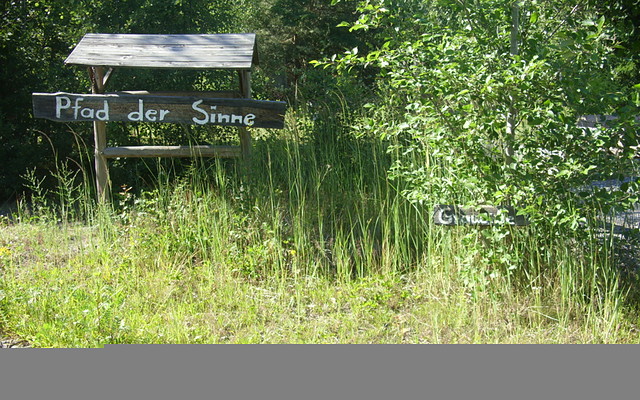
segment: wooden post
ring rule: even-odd
[[[107,159],[103,153],[106,146],[106,121],[93,121],[94,135],[94,150],[96,177],[96,184],[98,199],[101,202],[107,200],[109,191],[109,179]],[[104,93],[104,67],[90,67],[89,72],[92,84],[92,93],[97,94]]]
[[[245,160],[250,157],[251,149],[251,134],[247,128],[239,128],[239,136],[242,155]],[[239,71],[240,83],[240,90],[244,98],[251,99],[251,71]]]

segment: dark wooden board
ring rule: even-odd
[[[434,209],[434,224],[441,225],[455,226],[464,225],[487,226],[505,224],[520,226],[528,225],[529,223],[524,216],[518,215],[516,211],[511,207],[480,206],[474,207],[463,207],[452,205],[437,205]]]
[[[257,65],[256,38],[255,34],[193,34],[171,35],[139,34],[95,34],[91,33],[84,36],[66,60],[64,64],[92,66],[170,68],[227,69],[251,70],[252,65]]]
[[[287,103],[278,101],[267,101],[233,98],[213,98],[192,96],[175,96],[113,93],[107,94],[74,94],[59,92],[57,93],[32,93],[34,117],[66,122],[95,121],[156,122],[161,123],[180,123],[198,125],[216,125],[280,129],[284,128],[284,118]]]

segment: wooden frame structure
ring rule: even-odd
[[[86,34],[65,60],[65,64],[87,67],[91,83],[91,96],[63,93],[46,94],[33,93],[34,116],[59,121],[93,121],[96,183],[99,198],[104,201],[109,186],[108,159],[120,157],[185,157],[194,156],[217,157],[249,157],[251,148],[251,136],[248,127],[283,128],[286,103],[251,100],[251,70],[258,61],[255,34],[191,34],[169,35],[141,34]],[[106,128],[107,121],[134,121],[224,125],[237,127],[241,146],[141,146],[107,147]],[[239,77],[238,91],[210,92],[157,92],[135,91],[107,93],[105,89],[115,68],[213,69],[236,70]]]

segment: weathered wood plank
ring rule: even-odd
[[[499,207],[491,206],[463,207],[452,205],[437,205],[434,209],[434,214],[433,216],[435,225],[446,225],[450,226],[467,225],[484,226],[499,225],[503,224],[521,226],[530,224],[524,216],[518,215],[514,208],[505,206]]]
[[[36,93],[32,94],[34,117],[67,122],[86,121],[118,121],[141,122],[178,123],[201,125],[215,125],[280,129],[284,127],[285,102],[227,98],[211,98],[191,96],[167,96],[120,94],[74,94],[58,92],[59,93]]]
[[[83,49],[83,54],[100,54],[101,52],[109,54],[133,54],[150,55],[166,53],[177,54],[175,53],[190,54],[188,53],[198,54],[204,50],[216,51],[216,54],[241,55],[253,55],[253,48],[246,46],[231,46],[209,45],[185,45],[181,44],[169,45],[150,45],[146,46],[140,45],[134,45],[132,46],[107,44],[109,45],[96,45],[88,46]]]
[[[179,54],[168,52],[165,53],[159,52],[151,56],[146,54],[137,55],[123,52],[119,54],[118,53],[102,53],[88,54],[84,60],[98,62],[98,57],[101,64],[105,66],[114,66],[111,64],[118,64],[127,63],[127,65],[135,63],[148,65],[150,66],[159,65],[163,63],[168,63],[172,65],[176,63],[191,64],[197,63],[207,65],[237,64],[241,67],[246,65],[250,66],[252,56],[239,54],[234,55],[226,54]]]
[[[96,57],[94,58],[90,57],[79,59],[77,64],[87,65],[109,67],[126,67],[139,68],[162,69],[222,69],[249,70],[251,67],[250,58],[242,59],[227,59],[203,58],[182,59],[175,57],[170,57],[150,59],[139,58],[131,56],[121,57],[112,57],[101,55],[100,58]]]
[[[232,62],[212,62],[208,60],[192,61],[164,61],[160,60],[150,61],[146,60],[124,59],[117,60],[105,59],[101,61],[92,59],[79,60],[78,64],[85,65],[90,65],[108,67],[123,67],[138,68],[161,69],[219,69],[242,70],[249,70],[248,62],[242,62],[238,61]]]
[[[88,51],[77,58],[93,59],[100,61],[115,59],[122,59],[126,60],[134,58],[143,61],[165,61],[173,57],[177,61],[187,62],[188,61],[209,60],[213,62],[236,61],[251,61],[252,53],[248,51],[231,51],[217,52],[207,47],[197,48],[199,49],[171,48],[159,48],[153,52],[142,51],[126,49],[109,50],[101,51],[100,47],[94,50]]]
[[[210,157],[233,158],[237,158],[241,156],[241,148],[238,146],[209,146],[202,145],[198,146],[133,146],[107,147],[102,151],[102,155],[107,158],[130,157],[144,158],[155,157]]]
[[[93,43],[113,43],[136,44],[210,44],[214,43],[228,45],[239,45],[246,44],[251,45],[255,43],[256,37],[255,33],[240,33],[218,34],[120,34],[98,33],[87,33],[80,41],[90,44]]]
[[[114,34],[87,34],[80,42],[65,61],[66,64],[94,66],[131,67],[166,68],[238,69],[247,70],[257,63],[257,54],[255,50],[255,34],[188,35]]]

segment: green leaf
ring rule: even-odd
[[[597,24],[598,32],[602,32],[603,26],[604,28],[605,18],[603,14],[598,20]]]
[[[537,21],[539,17],[539,14],[537,12],[533,12],[530,17],[529,21],[531,24],[535,24]]]

